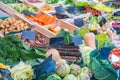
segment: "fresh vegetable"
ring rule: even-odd
[[[89,23],[90,27],[89,25],[90,30],[96,30],[96,27],[95,26],[98,22],[98,18],[95,16],[90,16],[89,19]]]
[[[74,4],[77,6],[88,6],[88,3],[86,2],[78,2]]]
[[[32,80],[33,75],[33,71],[31,66],[26,64],[22,62],[20,62],[20,63],[14,66],[11,70],[11,74],[14,80]]]
[[[28,29],[29,27],[28,23],[24,22],[23,20],[12,17],[10,18],[6,18],[8,19],[2,20],[0,22],[0,30],[3,34],[7,34],[11,32],[18,32],[19,31]]]
[[[64,44],[68,44],[72,43],[72,38],[71,34],[67,31],[66,31],[63,29],[59,30],[61,31],[55,36],[58,37],[64,37]]]
[[[56,34],[58,34],[60,32],[61,28],[62,27],[57,26],[57,27],[48,26],[50,27],[48,29]]]
[[[61,62],[57,64],[56,71],[56,75],[57,73],[60,77],[64,77],[70,73],[70,68],[68,64],[64,62]]]
[[[48,4],[44,4],[40,9],[41,10],[47,11],[51,11],[54,10],[54,6],[53,8],[52,6]]]
[[[108,16],[109,21],[110,20],[120,20],[120,16],[114,16],[110,14]]]
[[[32,21],[36,22],[41,25],[46,25],[53,24],[56,20],[56,16],[52,16],[52,17],[44,13],[41,12],[39,13],[35,16],[33,16],[25,15],[26,18]]]
[[[17,12],[22,13],[23,13],[24,10],[28,10],[30,12],[37,12],[37,9],[36,8],[31,6],[31,7],[25,5],[21,3],[17,3],[13,4],[8,4],[8,6],[9,6],[17,11]]]
[[[59,0],[46,0],[46,2],[50,4],[54,4],[59,2]]]
[[[36,35],[36,36],[35,40],[31,40],[23,39],[22,37],[22,33],[21,35],[20,33],[15,35],[19,38],[28,45],[31,46],[35,47],[48,46],[49,40],[48,38],[41,34],[35,31]]]
[[[89,66],[90,60],[90,53],[95,49],[93,49],[90,47],[83,45],[80,46],[80,50],[83,60],[84,64],[88,66]]]
[[[12,3],[18,3],[20,1],[18,0],[0,0],[1,1],[7,4]]]
[[[112,67],[111,63],[107,60],[100,59],[98,58],[100,53],[99,54],[98,50],[95,50],[91,52],[90,59],[90,66],[89,64],[91,71],[92,69],[93,76],[98,80],[117,80],[117,74],[116,70]]]
[[[86,45],[87,46],[92,47],[90,48],[96,49],[95,39],[95,35],[92,33],[86,33],[83,37],[84,41]]]
[[[99,34],[97,35],[96,36],[96,43],[97,41],[96,45],[98,49],[102,48],[103,47],[108,47],[113,46],[113,45],[109,38],[106,34]]]
[[[72,74],[68,74],[67,76],[62,79],[64,80],[77,80],[77,78]]]
[[[61,62],[61,58],[59,52],[55,49],[51,49],[47,51],[46,56],[47,57],[48,57],[52,54],[53,61],[54,60],[57,62]]]
[[[109,7],[101,3],[102,4],[98,4],[92,7],[97,10],[102,11],[109,13],[110,13],[115,9],[110,7]]]
[[[47,77],[48,78],[44,80],[63,80],[56,74],[51,74],[51,75]]]
[[[83,38],[83,35],[90,32],[88,28],[82,28],[78,30],[79,35]]]
[[[80,75],[81,69],[81,67],[80,66],[75,64],[71,64],[70,67],[71,74],[75,75],[76,77],[79,73]]]
[[[39,63],[40,63],[40,61],[36,59],[45,59],[45,55],[46,51],[42,49],[38,48],[40,49],[31,47],[28,46],[24,43],[18,38],[14,35],[6,35],[4,38],[0,39],[0,45],[1,43],[0,48],[0,56],[3,56],[1,57],[0,58],[0,62],[6,65],[12,66],[20,62],[20,60],[22,60],[26,62],[30,61],[30,63],[34,63],[32,62],[37,63],[35,62]]]

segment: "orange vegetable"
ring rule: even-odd
[[[32,21],[34,21],[41,25],[48,25],[54,23],[56,20],[57,19],[56,16],[54,16],[52,17],[46,14],[42,13],[38,13],[35,17],[33,16],[31,16],[25,15],[26,18]]]
[[[51,26],[50,25],[48,29],[54,33],[58,33],[55,31],[55,28]]]

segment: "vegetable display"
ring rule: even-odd
[[[14,66],[11,70],[11,74],[14,80],[32,80],[33,75],[33,71],[31,66],[26,64],[22,62],[18,63],[20,64]]]
[[[14,35],[8,35],[4,37],[5,38],[0,39],[0,45],[1,43],[0,48],[0,56],[3,56],[0,58],[0,62],[5,64],[8,65],[12,66],[20,62],[20,60],[22,60],[28,63],[28,61],[32,60],[31,61],[29,64],[33,62],[34,62],[34,64],[31,65],[34,65],[35,63],[35,60],[38,64],[41,62],[37,61],[37,58],[40,59],[38,58],[43,59],[45,58],[45,55],[46,51],[45,50],[31,47],[28,46],[24,43],[18,38]]]
[[[20,1],[18,0],[0,0],[1,1],[7,4],[12,3],[18,3]]]
[[[37,32],[36,33],[36,39],[35,40],[31,40],[23,39],[22,37],[22,33],[20,34],[21,33],[15,35],[19,38],[28,45],[31,46],[35,47],[48,46],[49,41],[46,37],[41,34]]]
[[[8,18],[4,20],[0,20],[0,30],[3,34],[7,34],[11,32],[17,32],[28,29],[29,27],[28,23],[24,22],[23,20],[12,17],[10,18]]]
[[[63,80],[77,80],[77,79],[74,75],[70,74],[66,76]]]
[[[70,68],[68,64],[63,62],[57,64],[56,72],[59,76],[64,77],[70,73]]]
[[[52,6],[48,4],[44,4],[41,8],[40,6],[40,10],[49,11],[50,11],[54,10],[54,6],[53,8]]]
[[[30,12],[37,12],[37,9],[31,6],[30,7],[25,5],[21,3],[16,3],[14,4],[8,4],[8,6],[9,6],[17,11],[17,12],[22,13],[23,13],[24,10],[28,10]]]
[[[98,3],[97,4],[98,0],[91,1],[85,0],[87,1],[79,0],[23,0],[0,0],[0,4],[1,12],[7,13],[8,15],[1,13],[0,20],[0,76],[0,80],[120,80],[120,20],[120,10],[118,9],[119,5],[119,2],[115,5],[113,1],[111,4],[102,3]],[[12,11],[17,13],[12,14],[11,15]]]
[[[48,75],[47,79],[44,80],[62,80],[57,74],[53,74],[49,76]]]
[[[35,16],[33,16],[25,15],[26,18],[32,21],[36,22],[41,25],[46,25],[53,24],[56,20],[56,16],[54,16],[52,17],[46,14],[40,12]]]

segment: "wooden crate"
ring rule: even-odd
[[[14,9],[6,4],[2,2],[0,2],[0,9],[4,11],[10,15],[14,15],[16,13],[21,14],[18,12]],[[22,4],[23,4],[30,7],[32,6],[33,7],[35,6],[33,6],[29,4],[19,3]],[[36,8],[37,10],[38,13],[39,11],[39,9],[35,7]],[[13,3],[13,5],[14,5],[14,4]]]
[[[34,3],[29,2],[26,0],[18,0],[21,2],[25,4],[33,6],[39,9],[42,5],[44,5],[45,2],[40,3],[42,2]],[[42,0],[44,1],[46,0]]]
[[[2,2],[0,2],[0,9],[4,11],[10,15],[11,15],[11,16],[15,14],[13,13],[17,13],[17,11],[11,8],[7,5]]]

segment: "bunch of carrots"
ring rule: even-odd
[[[46,14],[39,12],[41,13],[39,13],[35,16],[33,16],[25,15],[26,18],[32,21],[36,22],[41,25],[48,25],[54,23],[56,20],[57,19],[56,16],[52,16],[52,17]]]

